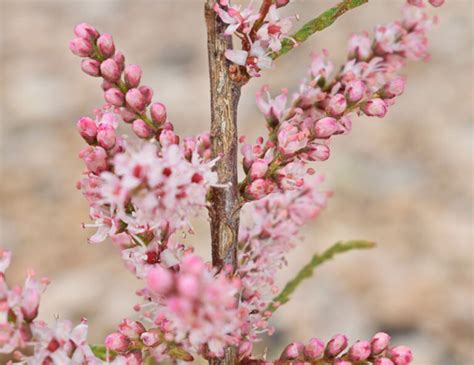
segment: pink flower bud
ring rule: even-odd
[[[377,355],[381,353],[387,349],[389,345],[391,338],[388,334],[382,332],[378,332],[380,333],[375,334],[371,341],[371,344],[372,354]]]
[[[251,179],[252,180],[253,180],[264,177],[268,169],[268,163],[263,159],[258,159],[253,162],[253,163],[250,168],[250,172],[249,172]]]
[[[405,80],[403,77],[399,77],[395,79],[388,82],[385,86],[383,92],[384,97],[391,98],[402,94],[404,90],[405,84]]]
[[[153,134],[153,130],[141,119],[138,119],[134,120],[132,125],[132,129],[138,137],[145,139],[151,138]]]
[[[353,344],[349,350],[349,357],[351,361],[358,362],[363,361],[367,359],[368,359],[371,354],[371,345],[369,341],[359,341],[354,344],[354,346]]]
[[[407,365],[412,361],[413,357],[411,349],[406,346],[396,346],[389,351],[389,356],[392,361],[395,365]]]
[[[159,137],[160,144],[163,146],[169,146],[173,144],[178,144],[179,142],[179,137],[171,130],[167,129],[162,131]]]
[[[140,66],[134,64],[130,64],[125,67],[124,72],[124,78],[126,85],[130,88],[136,88],[140,83],[142,72]]]
[[[155,346],[160,340],[159,335],[154,332],[143,332],[140,338],[145,345],[145,346],[150,347]]]
[[[249,341],[245,341],[240,343],[238,351],[239,355],[244,356],[249,356],[251,355],[253,346],[251,342]]]
[[[112,58],[118,65],[121,72],[123,72],[125,67],[125,58],[124,54],[120,51],[116,51]]]
[[[86,57],[91,55],[93,50],[92,45],[89,40],[83,39],[85,38],[81,38],[77,37],[70,41],[69,46],[70,49],[72,53],[80,57]]]
[[[327,345],[325,350],[326,356],[330,357],[334,357],[341,353],[347,346],[348,342],[348,340],[346,336],[345,335],[337,334],[329,341]]]
[[[133,340],[136,339],[140,338],[140,336],[145,330],[144,326],[139,322],[128,319],[124,319],[119,325],[118,327],[120,332],[121,333],[128,338]]]
[[[360,80],[356,80],[349,82],[346,87],[346,95],[349,102],[354,103],[360,101],[363,97],[366,91],[366,87],[364,82]]]
[[[167,293],[172,288],[173,284],[173,277],[169,270],[163,268],[159,266],[154,267],[149,273],[147,277],[147,285],[150,289],[152,291],[162,295]]]
[[[100,76],[100,62],[96,60],[89,59],[85,59],[81,61],[81,68],[83,72],[91,76],[96,77]]]
[[[104,125],[109,125],[115,129],[117,128],[119,123],[118,116],[116,113],[110,112],[106,112],[101,116],[99,121],[99,125],[106,124]]]
[[[390,359],[383,357],[385,358],[377,358],[374,363],[374,365],[394,365],[394,364]]]
[[[116,352],[125,352],[128,348],[130,344],[130,340],[124,335],[118,332],[116,332],[107,336],[105,340],[105,344],[106,348]]]
[[[432,6],[437,7],[439,7],[443,5],[445,1],[446,0],[429,0],[429,2]]]
[[[103,34],[98,37],[97,42],[97,46],[100,52],[104,57],[108,58],[114,55],[115,51],[115,47],[113,39],[111,35],[106,33]]]
[[[111,88],[115,87],[115,84],[104,79],[101,85],[101,88],[105,91]]]
[[[345,98],[344,95],[340,94],[336,94],[330,98],[326,107],[326,110],[330,116],[337,116],[342,114],[346,109],[347,107],[347,103]]]
[[[304,350],[305,360],[309,360],[311,361],[318,360],[322,355],[324,351],[325,346],[323,342],[320,339],[316,338],[312,338],[305,347]]]
[[[126,108],[122,108],[121,111],[121,116],[123,120],[127,123],[130,123],[134,121],[137,117],[136,113]]]
[[[369,116],[375,116],[381,118],[385,116],[387,112],[387,106],[383,99],[377,98],[368,101],[365,104],[362,109],[365,114]]]
[[[98,31],[93,27],[90,25],[86,23],[81,23],[77,25],[76,25],[74,29],[74,32],[76,36],[84,39],[91,40],[95,40],[99,35]]]
[[[123,106],[125,98],[124,94],[118,89],[113,87],[111,88],[110,88],[104,92],[104,98],[106,102],[114,106],[118,107]]]
[[[119,67],[116,62],[112,59],[108,59],[103,62],[102,62],[100,66],[100,70],[102,75],[107,81],[114,82],[118,80],[120,78],[121,74]]]
[[[407,0],[407,2],[411,5],[419,7],[423,7],[424,5],[423,0]]]
[[[84,160],[87,168],[93,173],[98,175],[101,172],[107,170],[107,154],[105,150],[101,147],[95,146],[89,146],[80,151],[79,157]]]
[[[285,360],[290,359],[296,359],[300,357],[303,354],[304,350],[304,346],[305,345],[300,342],[293,342],[288,345],[283,351],[281,357],[280,355],[280,359]]]
[[[115,130],[111,125],[105,124],[101,124],[98,129],[97,136],[97,140],[100,146],[107,150],[112,148],[115,144],[116,140],[116,135]]]
[[[252,198],[256,200],[260,199],[272,192],[274,188],[274,184],[271,180],[261,179],[256,179],[258,180],[254,180],[247,188],[246,191],[248,195]]]
[[[127,104],[132,110],[138,112],[142,112],[145,108],[145,99],[143,95],[138,89],[134,88],[128,90],[125,97]]]
[[[310,145],[306,154],[306,158],[311,161],[324,161],[328,159],[330,155],[330,150],[328,146],[327,145],[319,144],[314,144]]]
[[[132,351],[129,351],[125,356],[126,361],[126,365],[141,365],[143,364],[143,360],[142,351],[140,350],[136,350]]]
[[[161,103],[157,102],[158,103],[153,103],[150,108],[151,117],[153,121],[159,125],[165,122],[167,118],[167,114],[165,105]]]
[[[149,87],[145,85],[143,85],[138,88],[139,90],[142,94],[144,96],[145,104],[148,105],[150,104],[153,96],[153,90]]]
[[[180,275],[179,277],[177,285],[178,290],[181,295],[190,299],[194,299],[198,297],[200,293],[200,288],[199,283],[196,277],[190,274]]]
[[[90,118],[86,117],[81,117],[78,121],[76,125],[79,132],[81,136],[84,140],[90,144],[94,142],[97,134],[97,127],[95,122]]]
[[[326,117],[317,121],[314,128],[314,132],[317,138],[328,138],[332,135],[338,131],[338,124],[336,119],[330,117]]]

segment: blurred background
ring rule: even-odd
[[[346,254],[320,268],[297,292],[292,301],[273,317],[278,334],[266,339],[258,351],[270,346],[269,357],[276,356],[288,342],[317,336],[326,339],[338,332],[347,333],[352,340],[364,339],[381,330],[391,333],[397,343],[409,344],[415,351],[415,365],[473,365],[473,239],[472,26],[472,0],[448,0],[444,8],[428,11],[439,14],[440,22],[431,35],[432,61],[407,66],[408,89],[384,120],[357,118],[351,135],[334,138],[331,159],[314,167],[327,176],[325,187],[335,191],[327,209],[304,232],[305,240],[301,242],[278,279],[283,284],[315,252],[340,239],[370,239],[379,243],[377,250]],[[81,73],[78,58],[69,53],[68,44],[74,24],[85,21],[114,36],[118,48],[124,52],[128,62],[140,64],[144,71],[143,82],[155,88],[155,99],[165,103],[179,133],[189,136],[209,127],[209,108],[206,43],[201,0],[140,1],[0,0],[1,81],[0,86],[1,124],[0,245],[13,250],[15,257],[9,276],[11,281],[20,283],[28,267],[53,280],[42,303],[40,317],[51,322],[54,314],[77,321],[83,317],[89,318],[91,342],[100,342],[131,310],[139,283],[123,267],[117,252],[108,241],[94,247],[85,241],[92,232],[82,229],[80,223],[88,221],[87,204],[75,187],[83,167],[77,156],[83,144],[74,127],[77,119],[103,104],[99,80]],[[275,93],[282,87],[296,88],[300,79],[305,76],[311,50],[328,49],[336,63],[344,62],[346,41],[351,32],[361,31],[397,18],[402,0],[375,0],[341,18],[337,23],[278,61],[276,70],[267,72],[244,88],[240,109],[240,131],[254,138],[265,131],[254,101],[255,89],[268,82]],[[300,14],[303,23],[336,1],[308,0],[296,2],[286,10]],[[187,238],[206,258],[210,258],[207,222],[197,222],[197,236]]]

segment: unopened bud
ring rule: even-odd
[[[325,346],[323,342],[319,339],[317,338],[313,338],[305,345],[304,350],[305,360],[309,360],[312,361],[317,360],[323,355]]]
[[[134,88],[128,90],[125,97],[127,104],[132,110],[138,112],[142,112],[145,108],[146,104],[145,103],[145,99],[143,95],[138,89]]]
[[[377,358],[374,363],[374,365],[394,365],[394,363],[389,359],[384,357],[382,358]]]
[[[283,351],[280,357],[281,360],[290,360],[297,359],[303,355],[304,351],[304,346],[305,345],[300,342],[293,342],[288,345]]]
[[[396,346],[389,351],[389,357],[395,365],[408,365],[413,359],[413,357],[411,349],[406,346]]]
[[[371,345],[369,341],[359,341],[354,344],[354,346],[353,344],[349,350],[349,356],[350,360],[357,362],[363,361],[369,358],[369,357],[371,353]]]
[[[105,124],[101,124],[98,129],[97,136],[97,140],[100,146],[107,150],[112,148],[115,144],[116,140],[116,135],[115,130],[111,125]]]
[[[330,116],[338,116],[342,114],[346,109],[347,107],[347,103],[345,98],[344,95],[340,94],[336,94],[330,98],[326,107],[326,110]]]
[[[127,87],[132,88],[136,88],[140,83],[142,72],[140,66],[134,64],[130,64],[125,67],[124,72],[124,79],[127,86]]]
[[[104,78],[105,79],[111,82],[115,82],[116,81],[120,78],[121,74],[119,67],[116,62],[112,59],[108,59],[101,63],[100,68],[101,73]]]
[[[153,121],[159,125],[165,122],[167,118],[167,114],[165,105],[161,103],[157,102],[159,103],[153,103],[150,108],[151,117]]]
[[[93,50],[92,45],[89,40],[82,38],[77,37],[70,41],[69,46],[70,49],[72,53],[80,57],[86,57],[91,55],[92,51]]]
[[[251,180],[253,180],[264,177],[268,169],[268,163],[263,159],[257,159],[251,164],[249,175],[250,173]]]
[[[130,340],[124,335],[118,332],[116,332],[107,336],[105,340],[105,344],[106,348],[116,352],[125,352],[128,348],[130,344]]]
[[[346,95],[349,102],[354,103],[360,101],[363,97],[366,91],[366,87],[364,82],[360,80],[356,80],[349,82],[346,87]]]
[[[325,350],[325,354],[329,357],[334,357],[341,353],[347,346],[348,342],[348,340],[346,336],[345,335],[337,334],[329,341],[327,345]]]
[[[375,334],[372,339],[371,342],[371,350],[373,355],[377,355],[380,354],[388,348],[391,338],[388,334],[382,332],[378,332],[380,333]]]
[[[76,125],[79,132],[81,136],[84,140],[90,144],[94,142],[97,134],[97,127],[95,121],[94,122],[91,118],[85,117],[81,117],[78,121]]]
[[[119,325],[118,327],[120,332],[128,338],[133,340],[134,339],[138,339],[143,332],[145,332],[145,327],[139,322],[128,319],[124,319]]]
[[[91,76],[96,77],[100,76],[100,62],[96,60],[89,59],[85,59],[81,61],[81,68],[83,72]]]
[[[106,33],[103,34],[98,37],[97,42],[97,46],[100,52],[104,57],[108,58],[114,55],[115,51],[115,47],[113,39],[111,35]]]
[[[137,119],[133,121],[132,128],[136,135],[141,138],[146,139],[150,138],[153,134],[153,130],[141,119]]]
[[[317,138],[328,138],[332,135],[338,131],[338,127],[337,120],[333,118],[329,117],[326,117],[321,119],[317,121],[314,128],[314,132]]]
[[[393,97],[401,95],[403,93],[405,85],[405,80],[403,77],[399,77],[395,79],[388,82],[385,86],[383,90],[383,96],[389,98],[393,98]]]
[[[143,85],[138,88],[139,90],[142,94],[144,98],[146,106],[147,104],[148,106],[151,102],[153,95],[153,90],[149,87],[145,85]]]
[[[93,27],[90,25],[86,23],[81,23],[77,25],[76,25],[74,29],[74,32],[76,36],[84,39],[91,40],[95,40],[99,35],[98,31]]]
[[[118,89],[113,87],[111,88],[110,88],[104,92],[104,99],[110,104],[117,107],[123,106],[125,98],[124,94]]]
[[[368,101],[365,104],[362,109],[365,114],[369,116],[375,116],[381,118],[385,116],[387,112],[387,106],[384,100],[383,100],[379,98],[375,98]]]

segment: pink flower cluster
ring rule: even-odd
[[[14,358],[23,364],[32,365],[66,364],[85,365],[97,365],[103,362],[95,357],[86,341],[87,333],[87,323],[84,321],[76,327],[72,326],[71,322],[64,320],[57,320],[51,328],[45,322],[36,319],[40,302],[41,296],[49,282],[47,278],[37,279],[33,272],[28,272],[24,287],[16,286],[10,289],[6,282],[5,273],[10,264],[11,256],[10,251],[0,250],[0,353],[8,354],[14,351]],[[30,356],[26,354],[30,353],[29,348],[34,353]]]
[[[259,76],[260,69],[268,69],[272,67],[273,63],[271,56],[272,52],[278,52],[282,46],[281,41],[289,37],[289,34],[296,16],[288,17],[281,17],[278,12],[278,8],[282,7],[288,4],[290,0],[280,0],[276,1],[266,0],[262,1],[262,5],[258,11],[254,8],[254,1],[251,1],[247,6],[243,8],[239,5],[232,5],[229,0],[220,0],[215,6],[215,10],[224,23],[228,25],[225,34],[238,36],[242,43],[242,49],[238,50],[227,50],[226,57],[235,64],[244,68],[250,77]]]
[[[281,192],[275,192],[263,199],[251,203],[244,207],[243,213],[248,219],[241,225],[239,233],[238,268],[238,274],[242,282],[241,305],[247,307],[250,314],[247,320],[249,325],[247,336],[250,342],[256,341],[261,332],[273,333],[273,328],[267,324],[271,313],[268,309],[271,304],[278,305],[271,302],[278,290],[275,284],[276,273],[286,264],[286,255],[293,248],[298,237],[300,228],[310,220],[315,218],[325,206],[329,193],[319,191],[318,186],[323,179],[319,176],[298,189]],[[249,352],[252,347],[248,346]]]
[[[187,352],[199,353],[206,358],[213,357],[221,357],[226,346],[239,344],[241,337],[240,333],[246,313],[244,309],[237,307],[237,296],[240,291],[241,284],[239,279],[228,276],[227,269],[216,275],[215,270],[196,255],[186,255],[179,265],[179,272],[157,266],[149,272],[147,278],[147,287],[140,294],[147,299],[146,303],[138,308],[144,313],[144,317],[157,328],[154,333],[149,331],[145,339],[142,333],[142,339],[149,346],[162,343],[153,355],[158,361],[171,350],[169,343],[177,343]],[[166,340],[160,341],[160,336]]]
[[[403,8],[403,19],[383,26],[376,26],[374,39],[369,38],[368,34],[353,35],[349,40],[348,51],[348,60],[337,74],[333,75],[334,66],[327,58],[327,52],[320,54],[313,53],[308,79],[303,80],[298,92],[294,93],[288,104],[288,92],[285,88],[279,96],[271,98],[266,85],[257,94],[257,105],[266,118],[269,135],[267,141],[260,137],[254,145],[244,144],[242,148],[244,170],[247,175],[241,186],[241,192],[247,200],[260,199],[276,189],[286,190],[296,188],[304,183],[305,174],[315,172],[305,166],[309,161],[325,161],[331,154],[328,145],[332,136],[348,133],[351,129],[352,123],[351,119],[354,114],[381,117],[385,116],[388,108],[404,90],[405,79],[398,74],[407,59],[416,60],[427,59],[427,33],[433,22],[421,9],[408,5]]]
[[[125,57],[122,52],[116,50],[112,36],[106,33],[101,34],[93,27],[85,23],[81,23],[75,27],[74,32],[77,37],[70,41],[69,48],[76,55],[82,58],[81,67],[84,72],[90,76],[103,78],[102,88],[104,92],[104,97],[108,105],[115,107],[117,111],[126,123],[132,123],[132,129],[138,137],[146,139],[155,136],[159,138],[163,131],[172,134],[173,126],[167,119],[166,107],[161,103],[157,102],[152,104],[153,90],[145,85],[140,85],[142,74],[142,70],[138,65],[132,64],[125,65]],[[92,141],[100,131],[95,131],[90,121],[84,127],[87,132],[87,138]],[[165,139],[171,139],[168,135]],[[146,112],[149,106],[149,113]]]
[[[407,365],[411,363],[413,357],[410,349],[405,346],[390,347],[390,336],[385,333],[381,332],[375,335],[371,341],[357,341],[347,350],[348,338],[344,335],[339,334],[334,336],[326,345],[319,338],[311,338],[307,344],[299,342],[293,342],[286,347],[281,355],[280,359],[271,364],[294,362],[313,364],[350,365],[360,364],[387,365]],[[250,360],[249,363],[257,364],[260,362]],[[264,364],[270,364],[266,360]]]

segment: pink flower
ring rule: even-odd
[[[333,337],[328,343],[325,352],[328,357],[334,357],[341,353],[347,346],[348,344],[348,340],[346,336],[344,335],[338,334]]]
[[[124,72],[124,79],[127,86],[127,87],[131,88],[135,88],[139,86],[142,74],[142,71],[139,65],[131,64],[125,67]]]
[[[95,122],[91,119],[87,117],[83,117],[78,120],[77,124],[77,128],[81,136],[82,137],[83,137],[86,142],[90,144],[94,142],[97,134],[97,127]]]
[[[263,159],[258,159],[252,163],[249,174],[252,180],[253,180],[264,177],[268,169],[268,162],[267,162]]]
[[[121,333],[117,332],[116,332],[107,336],[105,340],[105,344],[106,348],[116,352],[125,352],[128,348],[130,344],[130,340],[126,336]]]
[[[150,108],[150,110],[151,116],[153,121],[159,125],[164,123],[167,119],[167,115],[166,108],[162,103],[153,103]]]
[[[70,49],[72,53],[80,57],[85,57],[89,56],[92,52],[92,45],[90,41],[86,39],[77,37],[70,41],[69,46]]]
[[[291,154],[296,152],[302,149],[307,145],[308,141],[307,132],[301,131],[295,126],[287,122],[285,122],[280,126],[278,134],[278,145],[282,150],[286,154]]]
[[[349,58],[355,58],[359,60],[367,60],[372,54],[372,41],[366,32],[360,35],[356,34],[352,35],[349,40],[348,49]]]
[[[112,59],[108,59],[106,60],[100,64],[100,68],[101,74],[104,78],[105,79],[111,82],[115,82],[116,81],[120,78],[121,74],[121,72],[119,66],[116,61]]]
[[[97,46],[100,52],[104,57],[108,58],[113,56],[115,52],[115,47],[112,36],[109,34],[103,33],[105,34],[100,35],[98,39],[97,40]]]
[[[363,361],[368,359],[371,354],[371,345],[369,341],[358,341],[354,345],[353,344],[349,350],[349,357],[351,361],[358,362]]]
[[[100,62],[96,60],[90,59],[85,59],[81,61],[81,69],[87,74],[94,77],[99,77],[100,75]]]
[[[391,338],[388,334],[381,332],[376,334],[375,334],[371,341],[371,350],[373,354],[379,354],[386,350],[388,348]]]
[[[158,266],[151,270],[148,275],[147,280],[147,284],[150,289],[160,295],[164,295],[170,291],[173,285],[173,277],[169,271]]]
[[[333,118],[329,117],[327,117],[317,121],[314,128],[314,132],[317,138],[328,138],[332,135],[338,131],[338,127],[337,120]]]

